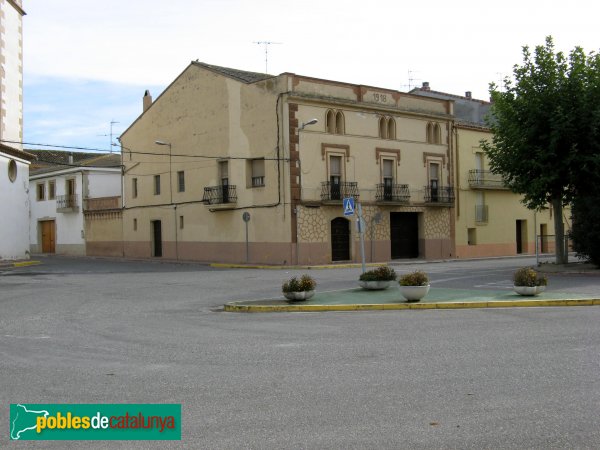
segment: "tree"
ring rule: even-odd
[[[513,79],[507,77],[504,81],[504,89],[500,90],[494,83],[489,86],[492,102],[491,112],[488,122],[492,132],[492,141],[482,141],[482,146],[490,161],[491,170],[502,175],[506,184],[515,192],[523,195],[523,202],[529,209],[540,209],[551,203],[554,214],[556,249],[556,263],[567,263],[567,255],[564,243],[563,206],[569,204],[579,193],[587,192],[600,181],[600,165],[598,147],[598,136],[600,120],[600,59],[593,53],[586,55],[580,47],[576,47],[569,55],[568,59],[560,52],[555,52],[552,37],[547,37],[544,45],[537,46],[533,56],[528,47],[523,47],[523,63],[513,67]]]

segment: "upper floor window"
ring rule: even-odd
[[[441,144],[442,139],[441,138],[441,128],[439,124],[431,122],[427,124],[426,131],[427,139],[427,143],[434,144]]]
[[[36,198],[38,201],[42,201],[45,200],[45,183],[38,183],[36,186]]]
[[[160,195],[161,188],[160,181],[160,175],[154,175],[154,195]]]
[[[381,116],[379,120],[379,137],[383,139],[396,139],[396,124],[394,118]]]
[[[66,195],[71,196],[75,195],[76,193],[75,183],[75,179],[67,179],[66,182],[66,187],[65,192],[66,190]]]
[[[132,181],[132,196],[133,198],[137,198],[138,194],[138,180],[137,178],[133,178]]]
[[[50,200],[54,200],[56,196],[56,190],[55,186],[56,184],[54,180],[50,180],[48,183],[48,199]]]
[[[265,159],[255,159],[250,161],[250,167],[251,187],[260,187],[265,185]]]
[[[179,171],[177,172],[178,186],[178,192],[185,192],[185,178],[184,171]]]
[[[340,111],[332,110],[328,110],[326,114],[326,129],[328,133],[333,134],[345,134],[345,121],[343,113]]]

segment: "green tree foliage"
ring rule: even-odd
[[[490,161],[491,170],[502,175],[507,185],[515,192],[523,195],[523,203],[530,209],[541,209],[550,203],[554,209],[557,263],[566,263],[566,254],[564,246],[564,232],[562,208],[583,192],[588,193],[597,188],[600,180],[598,143],[600,120],[600,60],[597,54],[586,55],[580,47],[576,47],[566,58],[562,52],[555,52],[552,38],[547,36],[545,45],[536,46],[533,55],[527,47],[523,47],[523,63],[513,67],[513,78],[505,78],[503,90],[494,84],[490,85],[490,92],[493,104],[488,123],[493,134],[492,142],[483,141],[482,146]]]

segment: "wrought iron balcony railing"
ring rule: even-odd
[[[376,201],[383,202],[400,202],[405,203],[410,201],[410,192],[408,184],[395,184],[387,185],[382,183],[376,185]]]
[[[424,191],[424,199],[425,203],[442,204],[453,204],[455,198],[454,191],[453,187],[437,187],[425,186]]]
[[[213,186],[204,188],[203,202],[208,205],[233,203],[237,202],[236,185],[225,185],[223,186]]]
[[[335,183],[327,181],[321,183],[321,197],[322,201],[340,201],[344,198],[350,197],[359,198],[358,182],[343,182]]]
[[[78,212],[78,194],[72,195],[64,195],[56,196],[56,208],[57,212]]]
[[[469,175],[468,180],[470,188],[479,189],[507,189],[501,175],[492,173],[491,171],[483,170],[469,170]]]

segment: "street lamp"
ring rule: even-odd
[[[170,200],[171,204],[173,203],[172,194],[172,165],[171,161],[172,147],[171,143],[166,142],[158,140],[155,140],[155,144],[163,146],[168,146],[169,148],[169,182]]]
[[[306,126],[310,125],[314,125],[314,124],[318,123],[318,119],[314,118],[305,123],[302,123],[299,129],[299,130],[303,130]]]

